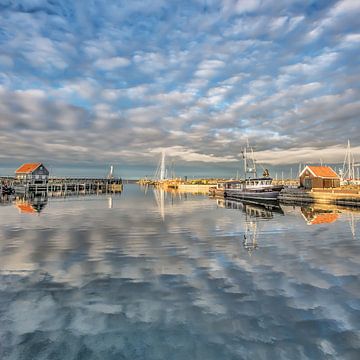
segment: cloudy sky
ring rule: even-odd
[[[114,164],[124,176],[140,176],[154,172],[163,147],[181,173],[230,176],[240,168],[240,150],[247,138],[255,149],[259,161],[273,168],[288,168],[300,162],[316,163],[322,160],[329,163],[342,162],[347,138],[351,140],[356,155],[360,154],[359,118],[360,110],[360,1],[356,0],[140,0],[125,1],[85,0],[0,0],[0,169],[9,169],[20,162],[39,160],[56,169],[74,173],[100,172],[110,164]]]

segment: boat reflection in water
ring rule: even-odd
[[[271,219],[274,213],[284,214],[281,206],[277,203],[264,203],[253,201],[255,202],[247,201],[236,201],[220,198],[216,198],[218,207],[221,207],[225,208],[242,210],[245,214],[251,217],[258,217],[266,219],[266,218]]]
[[[233,209],[241,210],[245,215],[244,231],[243,240],[243,246],[251,256],[252,252],[258,248],[259,220],[269,220],[273,218],[275,213],[284,214],[279,204],[273,204],[253,202],[241,201],[233,201],[225,199],[219,198],[217,200],[217,206],[222,208]]]
[[[32,194],[31,196],[25,197],[20,197],[15,199],[14,203],[15,207],[19,210],[20,213],[33,214],[40,214],[46,206],[48,202],[48,198],[46,194]]]

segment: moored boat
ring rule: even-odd
[[[225,188],[224,187],[225,182],[218,182],[216,185],[209,188],[209,194],[210,196],[223,197],[224,195]]]
[[[250,178],[245,180],[239,181],[231,181],[224,183],[224,197],[227,198],[240,199],[244,200],[248,199],[253,200],[260,200],[264,201],[269,200],[277,200],[280,192],[284,186],[280,185],[273,185],[272,182],[273,179],[269,177],[263,177],[261,178]]]
[[[247,147],[244,148],[242,152],[244,163],[244,169],[245,175],[244,180],[235,180],[226,182],[218,186],[224,188],[224,197],[239,200],[250,200],[273,201],[278,199],[280,191],[283,189],[283,185],[275,185],[272,183],[273,179],[269,175],[269,170],[264,169],[262,177],[258,177],[257,174],[256,161],[255,161],[253,149],[247,143]],[[248,174],[252,174],[253,175],[248,177]],[[247,155],[250,154],[250,157]]]

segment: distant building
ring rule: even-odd
[[[318,188],[334,188],[340,186],[340,178],[336,172],[330,167],[326,166],[306,166],[299,175],[300,179],[300,186],[307,189]]]
[[[29,184],[46,184],[48,181],[49,176],[49,172],[46,168],[42,163],[26,163],[21,166],[16,170],[15,175],[16,178],[19,182]]]

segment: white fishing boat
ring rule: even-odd
[[[271,200],[277,200],[280,192],[283,189],[283,185],[273,185],[273,179],[270,177],[268,169],[264,169],[263,176],[258,178],[257,173],[257,169],[253,149],[248,145],[242,152],[244,163],[245,178],[242,180],[235,180],[226,182],[217,185],[224,188],[224,197],[229,198],[243,200],[258,200],[262,201]]]

